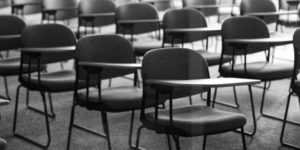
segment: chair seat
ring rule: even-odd
[[[115,87],[103,89],[101,91],[101,102],[99,102],[98,89],[96,89],[90,90],[89,94],[89,98],[90,99],[86,100],[86,95],[85,91],[81,93],[78,94],[78,98],[77,100],[79,105],[87,108],[88,109],[96,110],[100,110],[112,112],[119,112],[133,110],[140,109],[142,105],[142,89],[136,87],[128,86],[123,86],[119,87]]]
[[[139,40],[134,42],[133,45],[136,57],[137,56],[144,56],[144,54],[153,49],[157,49],[162,47],[162,41],[152,39],[151,41],[149,40],[145,41],[141,41]]]
[[[246,119],[244,115],[237,113],[228,112],[215,109],[206,106],[198,105],[193,105],[195,106],[190,106],[178,108],[173,108],[173,123],[174,129],[173,131],[176,135],[189,137],[190,136],[196,136],[213,134],[220,133],[237,129],[242,127],[246,124]],[[144,120],[142,120],[144,127],[154,130],[158,133],[171,133],[169,118],[169,110],[165,109],[158,112],[158,121],[156,126],[155,121],[155,113],[153,112],[147,113]]]
[[[20,59],[19,57],[15,57],[13,58],[1,59],[0,62],[0,75],[4,76],[17,75],[19,74],[20,70]],[[37,71],[37,66],[33,66],[31,71],[33,72]],[[29,66],[26,64],[25,63],[24,68],[28,68],[25,66]],[[24,73],[28,72],[28,70],[24,70]],[[45,66],[44,66],[40,69],[45,69]]]
[[[292,76],[293,66],[293,64],[274,64],[266,62],[255,62],[251,63],[247,63],[247,73],[245,73],[244,66],[244,64],[239,64],[234,66],[234,73],[231,73],[231,65],[223,66],[222,68],[221,75],[223,76],[247,78],[259,79],[264,81],[273,80],[279,79],[288,78]]]
[[[205,50],[197,50],[197,52],[205,58],[208,64],[208,66],[218,65],[220,62],[221,54],[216,53],[212,53]],[[224,63],[226,62],[230,62],[232,60],[231,56],[226,55],[223,57],[223,61]]]
[[[75,80],[76,76],[75,71],[71,70],[62,70],[64,71],[59,71],[47,73],[41,73],[41,82],[42,88],[48,92],[59,92],[72,91],[75,87]],[[37,74],[33,74],[32,76],[31,74],[31,85],[30,87],[34,89],[41,89],[38,84],[38,76]],[[22,76],[23,82],[22,84],[26,84],[29,85],[28,79],[28,75],[27,74]],[[79,88],[83,88],[85,87],[85,83],[83,82],[79,82]]]

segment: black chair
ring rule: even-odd
[[[41,12],[42,0],[10,0],[11,4],[11,14],[16,15],[23,17],[24,17],[24,14],[28,14],[39,13]]]
[[[5,150],[6,148],[6,141],[4,139],[0,138],[0,150]]]
[[[267,43],[263,44],[232,44],[224,42],[228,39],[246,39],[265,38],[269,38],[269,32],[267,27],[265,23],[260,19],[255,17],[245,16],[237,17],[226,19],[222,26],[222,55],[221,59],[222,61],[223,55],[232,55],[232,59],[231,64],[225,63],[221,61],[219,67],[219,71],[221,76],[226,77],[232,77],[247,78],[258,79],[264,82],[263,87],[263,91],[261,104],[260,111],[261,115],[268,117],[272,117],[269,115],[264,113],[263,111],[265,100],[265,96],[267,87],[267,83],[273,81],[288,78],[290,78],[292,75],[293,66],[289,64],[275,64],[270,62],[270,44]],[[266,53],[266,60],[256,60],[253,62],[247,62],[249,54],[257,54],[259,53]],[[237,56],[242,56],[243,59],[241,63],[236,63],[234,58]]]
[[[75,62],[76,66],[76,83],[74,91],[74,102],[72,108],[68,138],[67,149],[70,149],[71,135],[73,126],[106,139],[108,143],[108,149],[112,150],[110,139],[108,120],[107,113],[118,113],[128,111],[132,111],[131,116],[129,139],[129,144],[131,147],[131,141],[134,119],[134,111],[141,108],[142,98],[142,89],[136,87],[137,83],[137,71],[136,69],[141,67],[141,65],[135,63],[135,59],[132,46],[129,41],[122,37],[117,35],[95,35],[84,37],[78,41],[76,52],[76,58]],[[86,108],[89,110],[99,111],[101,112],[102,122],[104,133],[99,133],[74,123],[75,108],[79,106]],[[103,88],[101,84],[103,80],[122,76],[134,73],[134,86],[129,85],[125,85],[114,87]],[[95,89],[87,88],[83,91],[79,91],[78,84],[81,82],[85,82],[88,88],[92,83],[96,83]]]
[[[63,25],[57,24],[41,24],[26,27],[22,32],[21,41],[22,45],[21,56],[21,64],[19,76],[19,80],[20,84],[17,89],[14,119],[13,131],[16,136],[36,145],[45,148],[49,146],[51,139],[49,121],[50,113],[48,116],[46,97],[45,93],[49,93],[49,98],[50,108],[52,113],[51,117],[56,117],[53,111],[52,100],[50,93],[56,93],[69,91],[73,91],[75,84],[75,70],[67,70],[49,71],[45,72],[45,65],[52,63],[69,60],[74,58],[76,39],[74,35],[70,29]],[[45,144],[38,143],[37,141],[32,140],[17,132],[17,121],[19,101],[19,93],[21,87],[26,88],[31,91],[36,91],[40,93],[42,97],[43,104],[44,110],[42,111],[36,109],[37,112],[41,112],[45,117],[46,125],[47,139]],[[29,71],[36,67],[37,73],[32,73]],[[86,85],[81,83],[79,87],[83,87]]]
[[[270,0],[262,0],[258,1],[254,0],[242,0],[240,7],[240,14],[243,15],[247,13],[264,12],[275,12],[277,11],[274,3]],[[259,15],[260,19],[264,20],[266,24],[270,24],[275,23],[276,25],[275,31],[279,30],[278,29],[277,20],[278,22],[278,16],[276,15],[272,16],[260,16]]]
[[[0,51],[7,52],[11,50],[16,50],[20,48],[21,46],[20,39],[22,31],[25,26],[25,24],[23,20],[15,16],[7,15],[3,15],[1,16],[0,17],[0,21],[5,23],[0,24],[1,29],[0,30],[0,37],[3,36],[0,39]],[[0,76],[4,76],[4,82],[6,94],[6,98],[10,100],[11,99],[9,93],[7,78],[9,76],[19,75],[19,68],[20,58],[18,57],[3,58],[5,57],[3,55],[1,60],[0,58]]]
[[[278,18],[277,24],[280,25],[289,26],[287,27],[294,26],[299,26],[300,22],[298,12],[298,8],[299,2],[295,1],[296,2],[289,2],[288,4],[287,0],[278,0],[279,8],[279,12],[288,12],[288,14],[287,15],[283,15]]]
[[[77,0],[43,0],[42,7],[42,23],[46,21],[47,22],[53,21],[54,23],[59,20],[62,21],[68,20],[72,19],[77,18]]]
[[[124,4],[117,7],[116,12],[116,32],[117,34],[130,35],[130,40],[133,45],[136,57],[137,56],[142,56],[148,51],[152,49],[159,48],[161,48],[162,44],[161,40],[144,38],[143,41],[139,36],[135,42],[133,35],[134,36],[135,35],[154,32],[158,33],[159,39],[160,35],[160,23],[158,13],[156,9],[152,6],[150,4],[144,3],[127,3],[129,4]],[[131,21],[125,23],[121,21]]]
[[[165,14],[163,18],[162,29],[163,27],[163,47],[165,47],[165,44],[170,44],[174,47],[174,44],[179,44],[183,47],[185,43],[192,43],[198,41],[206,41],[205,47],[204,50],[197,50],[197,52],[201,54],[206,60],[207,61],[209,66],[218,65],[221,57],[221,54],[214,53],[210,52],[208,52],[208,37],[220,34],[220,32],[211,33],[207,32],[184,32],[176,33],[178,32],[170,33],[166,32],[167,29],[179,28],[183,29],[187,29],[198,28],[207,27],[207,23],[204,14],[201,12],[191,8],[185,8],[183,9],[178,9],[168,10]],[[224,56],[224,61],[229,61],[232,59],[229,57]]]
[[[79,38],[83,32],[84,36],[85,35],[89,33],[94,35],[95,31],[95,28],[99,27],[99,31],[97,32],[101,32],[100,29],[103,26],[111,25],[115,23],[115,12],[116,6],[113,1],[109,0],[81,0],[78,5],[78,14],[79,16],[78,21],[77,37]],[[81,27],[84,27],[84,31],[80,30]]]
[[[173,99],[207,92],[209,98],[210,93],[210,88],[204,87],[191,87],[181,86],[176,87],[151,84],[147,83],[148,80],[178,80],[201,79],[209,79],[209,72],[207,64],[204,58],[193,50],[181,48],[166,48],[164,49],[152,50],[145,55],[142,64],[143,88],[143,105],[140,119],[143,124],[139,127],[136,146],[139,146],[140,133],[142,128],[146,128],[154,131],[159,134],[167,134],[169,150],[171,149],[170,136],[172,136],[175,142],[177,150],[180,150],[180,146],[179,137],[185,137],[204,136],[203,147],[201,148],[205,150],[206,138],[208,135],[221,133],[241,128],[243,143],[243,148],[246,149],[246,145],[243,131],[243,127],[246,122],[246,118],[241,114],[228,112],[215,109],[210,107],[210,100],[208,99],[207,105],[179,106],[175,108],[173,105]],[[159,105],[166,101],[169,98],[169,109],[158,110]],[[155,102],[155,111],[145,110],[146,103]]]
[[[290,103],[291,97],[294,94],[296,94],[298,98],[299,102],[300,102],[299,96],[300,94],[300,83],[298,79],[297,78],[298,73],[299,75],[300,63],[300,44],[299,46],[300,40],[300,31],[299,29],[295,31],[293,39],[294,51],[294,67],[293,74],[291,79],[291,83],[289,91],[285,112],[284,116],[282,129],[280,137],[280,141],[282,144],[282,145],[290,147],[294,149],[300,149],[300,147],[294,144],[284,141],[285,130],[286,126],[287,123],[291,123],[294,125],[299,125],[299,123],[296,123],[288,121],[287,118],[288,116]],[[290,134],[291,136],[291,133]]]

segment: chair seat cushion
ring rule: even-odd
[[[130,86],[122,86],[120,87],[115,87],[103,89],[101,91],[101,102],[99,101],[98,90],[99,89],[90,89],[89,95],[89,99],[87,101],[86,97],[86,93],[85,91],[78,94],[78,98],[76,99],[79,105],[87,108],[88,109],[96,110],[100,110],[112,112],[119,112],[133,110],[140,109],[142,105],[142,89],[136,87]]]
[[[18,57],[13,57],[15,58],[0,59],[0,75],[4,76],[17,75],[19,74],[20,70],[20,58]],[[32,66],[32,67],[31,71],[33,72],[37,71],[37,66]],[[42,70],[45,69],[45,66],[42,66],[41,68]],[[27,68],[27,64],[24,64],[24,68]],[[28,72],[28,70],[26,69],[25,71],[24,69],[24,73]]]
[[[152,40],[148,40],[146,41],[140,40],[134,41],[133,45],[135,54],[137,56],[144,56],[144,54],[153,49],[157,49],[162,47],[162,41],[157,40],[153,39]]]
[[[237,113],[228,112],[215,109],[206,106],[198,105],[193,105],[195,106],[190,106],[177,108],[173,108],[173,125],[174,129],[173,131],[176,135],[189,137],[190,136],[198,136],[206,134],[206,135],[220,133],[237,129],[242,127],[246,124],[246,119],[244,115]],[[164,110],[160,110],[158,114],[158,120],[156,125],[155,122],[155,113],[153,112],[147,113],[142,121],[144,126],[147,128],[154,130],[158,133],[172,133],[170,126],[169,117],[169,110]]]
[[[208,64],[208,66],[218,65],[220,63],[221,55],[222,54],[209,52],[205,50],[197,50],[197,52],[205,58]],[[223,59],[223,63],[228,62],[230,62],[232,60],[231,56],[225,55],[224,55]]]
[[[61,70],[63,71],[59,71],[47,73],[41,73],[41,83],[42,87],[39,87],[38,80],[38,75],[36,74],[31,75],[31,82],[30,84],[33,89],[39,90],[42,88],[47,91],[50,92],[61,92],[70,91],[74,90],[75,86],[75,81],[76,75],[74,70]],[[27,74],[22,76],[22,80],[24,85],[29,85],[28,79],[28,75]],[[79,88],[83,88],[85,87],[85,83],[83,82],[79,82]]]
[[[231,73],[231,65],[223,66],[222,67],[221,75],[226,77],[235,77],[248,78],[259,79],[264,81],[280,79],[288,78],[292,76],[293,66],[293,64],[274,64],[266,62],[255,62],[251,63],[247,63],[247,74],[244,69],[244,64],[239,64],[234,66],[234,71],[235,72]]]

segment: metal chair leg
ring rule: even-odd
[[[283,121],[283,118],[277,117],[279,116],[274,116],[270,114],[268,114],[264,112],[264,108],[265,98],[266,92],[265,88],[264,88],[262,97],[261,105],[260,110],[261,116],[269,118],[274,120]],[[287,120],[286,121],[291,124],[300,126],[300,122],[293,121]],[[264,86],[265,87],[266,87],[266,83],[265,81]]]
[[[179,137],[180,136],[172,135],[174,142],[175,142],[176,150],[180,150],[180,146]]]
[[[217,104],[229,107],[238,109],[239,107],[239,105],[237,97],[236,90],[235,86],[233,86],[234,98],[235,104],[231,104],[229,103],[216,100],[217,94],[217,88],[215,88],[214,94],[212,102],[213,102],[212,105],[212,107],[216,106],[214,105]]]
[[[133,109],[131,115],[130,128],[129,135],[129,139],[128,143],[130,148],[137,150],[143,150],[143,148],[137,147],[133,144],[132,143],[132,135],[133,131],[134,121],[135,112]]]
[[[193,105],[192,96],[189,96],[189,101],[190,105]]]
[[[284,140],[284,135],[286,124],[287,123],[288,123],[287,119],[289,108],[291,96],[293,93],[291,92],[288,97],[287,102],[287,103],[284,116],[282,128],[280,137],[280,141],[283,146],[285,146],[295,149],[300,149],[300,147],[290,143],[284,141],[283,138]]]
[[[16,128],[17,114],[18,105],[19,95],[19,91],[21,86],[20,85],[17,89],[17,95],[15,109],[14,122],[13,129],[14,135],[30,143],[40,147],[46,149],[49,147],[51,140],[50,128],[49,123],[48,116],[46,115],[47,113],[44,114],[45,118],[46,128],[47,136],[47,140],[46,144],[44,144],[38,143],[38,142],[31,139],[16,132]],[[44,92],[39,92],[41,93],[44,107],[44,111],[47,112],[47,106],[45,94]]]
[[[203,138],[202,150],[205,150],[206,148],[206,143],[207,135],[204,135]]]
[[[247,150],[247,147],[245,137],[244,129],[242,126],[241,131],[241,133],[243,146],[243,150]]]
[[[144,127],[145,126],[140,126],[138,129],[137,134],[136,143],[137,144],[135,145],[137,149],[139,147],[140,137],[141,131]]]
[[[67,150],[71,149],[70,148],[71,139],[72,131],[74,123],[74,121],[75,109],[76,105],[73,105],[72,107],[70,121],[69,130],[67,144]]]
[[[165,135],[167,136],[168,145],[168,149],[171,150],[172,150],[171,140],[170,139],[170,135],[169,134]]]
[[[9,100],[11,100],[8,87],[7,77],[5,75],[4,78],[4,82],[5,88],[6,98]]]
[[[49,102],[51,114],[47,113],[46,114],[47,116],[51,118],[55,118],[56,116],[53,110],[52,98],[51,97],[50,92],[48,96],[49,96]],[[45,114],[45,112],[36,108],[32,106],[30,106],[28,97],[27,96],[28,101],[27,106],[27,108],[33,111],[41,114]]]
[[[101,112],[102,119],[103,129],[106,135],[107,145],[108,143],[108,149],[111,150],[112,149],[111,146],[110,136],[109,132],[109,128],[108,123],[107,116],[106,112]]]

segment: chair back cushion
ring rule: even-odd
[[[132,47],[128,40],[120,36],[116,35],[96,35],[92,36],[88,36],[81,39],[78,42],[76,50],[76,62],[94,62],[115,63],[134,63],[135,61]],[[112,78],[129,74],[134,72],[134,69],[110,69],[104,68],[101,73],[102,79]],[[86,71],[79,67],[78,66],[77,71],[79,71],[79,79],[86,79]]]
[[[240,7],[240,14],[243,15],[246,13],[257,12],[276,12],[276,8],[274,3],[270,0],[242,0]],[[277,20],[277,16],[264,16],[263,19],[267,24],[271,23],[275,23]]]
[[[178,28],[190,28],[207,27],[207,23],[205,17],[202,12],[199,11],[195,9],[189,8],[186,8],[182,9],[173,9],[166,12],[163,18],[163,29]],[[202,40],[207,37],[207,35],[199,32],[194,32],[196,33],[183,33],[184,37],[183,42],[184,43],[192,42]],[[164,35],[164,39],[163,39],[165,43],[172,43],[172,37],[170,33],[165,33]],[[183,41],[179,38],[175,38],[173,42],[176,43],[180,43]]]
[[[27,47],[45,47],[43,48],[52,47],[73,46],[77,45],[76,44],[76,39],[72,31],[67,27],[63,25],[59,24],[40,24],[38,25],[26,26],[22,33],[21,37],[21,41],[22,47],[26,48]],[[52,53],[46,52],[41,55],[40,60],[41,58],[41,63],[45,64],[48,63],[53,63],[57,62],[64,61],[74,58],[74,52],[63,52],[55,53],[57,52]]]
[[[183,48],[163,48],[161,49],[153,50],[147,53],[144,57],[142,64],[142,72],[143,80],[152,79],[175,79],[180,80],[209,78],[209,73],[207,63],[205,59],[200,55],[196,52],[192,50]],[[176,87],[173,92],[173,97],[175,98],[187,96],[192,95],[206,91],[208,89],[204,88]],[[148,90],[147,93],[153,93],[153,89],[151,89],[148,85],[144,85],[144,90]]]
[[[79,3],[78,10],[79,14],[85,14],[102,13],[114,13],[116,9],[116,6],[114,2],[110,0],[81,0]],[[114,16],[96,16],[94,20],[94,25],[97,26],[103,26],[113,24],[115,23],[115,19]],[[82,25],[84,25],[83,22]],[[91,25],[89,24],[88,24],[86,25]]]
[[[116,21],[123,20],[135,20],[154,19],[159,19],[157,10],[154,7],[147,3],[128,3],[126,4],[120,5],[116,10]],[[133,34],[137,34],[150,32],[159,30],[159,23],[155,23],[139,23],[134,25],[133,30]],[[124,28],[118,24],[117,25],[117,33],[121,33],[122,35]],[[131,34],[129,30],[126,30],[126,34]]]
[[[240,38],[245,39],[250,38],[248,39],[255,38],[268,38],[269,36],[269,32],[267,27],[265,23],[260,19],[255,17],[246,16],[243,16],[239,17],[235,17],[226,19],[222,25],[221,29],[222,39],[223,40],[222,45],[222,50],[223,54],[232,55],[232,53],[233,47],[223,41],[226,39],[238,39]],[[267,50],[269,49],[269,45],[267,44],[248,44],[246,53],[249,54]],[[243,55],[245,51],[235,50],[235,54],[239,55]]]
[[[21,34],[25,26],[25,24],[23,20],[18,17],[11,15],[0,15],[0,35],[15,35],[13,34],[19,35]],[[20,48],[21,44],[20,42],[20,38],[11,38],[9,39],[0,39],[0,51],[7,50],[15,49]]]

